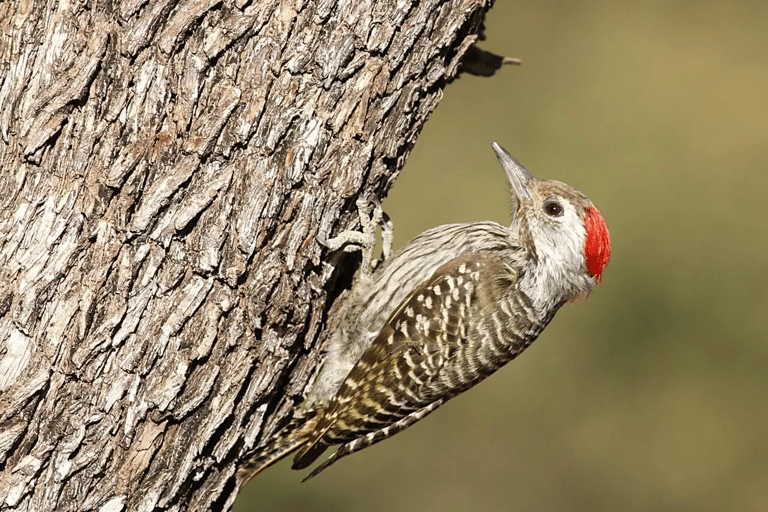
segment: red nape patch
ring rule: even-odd
[[[586,263],[588,272],[595,278],[598,285],[601,281],[602,273],[611,256],[610,237],[607,226],[601,213],[594,207],[588,207],[585,218],[586,234],[585,249]]]

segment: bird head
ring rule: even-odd
[[[601,282],[603,271],[610,258],[611,250],[609,233],[602,214],[584,194],[567,184],[552,180],[538,180],[513,157],[495,142],[493,147],[511,185],[512,209],[512,230],[526,251],[535,271],[530,277],[546,288],[545,292],[563,301],[568,301],[590,291]]]

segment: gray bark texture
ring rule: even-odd
[[[236,470],[239,458],[285,418],[299,402],[322,357],[322,342],[357,263],[354,255],[327,252],[315,239],[358,227],[355,199],[385,195],[475,35],[491,0],[181,0],[67,1],[3,0],[0,13],[0,509],[18,511],[229,510],[237,493]]]

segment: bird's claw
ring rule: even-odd
[[[359,198],[356,202],[361,227],[361,231],[351,230],[344,231],[331,238],[327,238],[319,234],[315,236],[318,243],[331,251],[342,250],[346,252],[361,251],[363,258],[361,269],[361,278],[370,279],[376,261],[373,257],[373,251],[377,241],[376,230],[379,226],[382,231],[382,255],[384,260],[390,257],[392,251],[393,233],[393,227],[390,217],[383,211],[379,198],[367,199]],[[371,213],[367,212],[373,206]]]

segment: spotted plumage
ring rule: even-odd
[[[494,146],[512,187],[513,223],[508,227],[488,222],[443,226],[424,232],[386,262],[367,282],[360,283],[354,292],[340,328],[333,336],[327,360],[298,420],[258,449],[259,454],[240,469],[243,482],[277,460],[295,451],[294,469],[303,469],[315,461],[329,446],[342,445],[306,478],[312,477],[341,458],[396,434],[435,410],[452,397],[472,387],[511,360],[535,340],[563,304],[595,288],[610,257],[610,240],[601,214],[583,194],[561,182],[537,180],[498,145]]]

